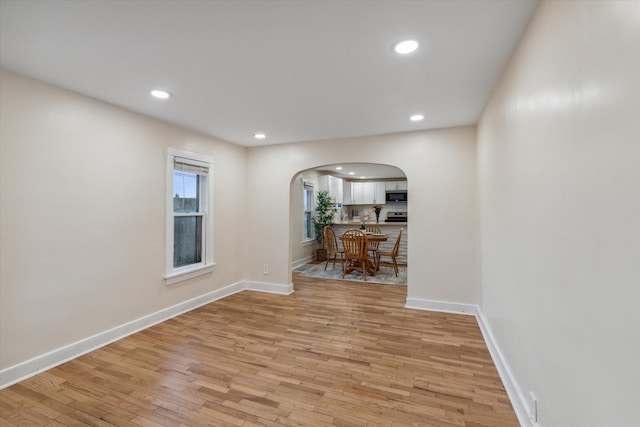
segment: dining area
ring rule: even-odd
[[[357,281],[372,283],[406,285],[406,235],[404,227],[383,227],[373,224],[369,224],[363,229],[355,227],[351,224],[336,224],[324,227],[323,238],[327,253],[326,260],[319,261],[315,260],[298,270],[301,275],[321,278]]]

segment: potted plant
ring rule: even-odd
[[[324,244],[324,230],[325,226],[332,226],[335,213],[333,200],[328,191],[319,191],[316,197],[315,214],[313,222],[316,240],[319,242],[320,246],[316,251],[317,261],[325,261],[327,258],[327,250]]]

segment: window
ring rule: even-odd
[[[209,157],[173,149],[167,149],[167,198],[166,209],[167,213],[166,230],[166,283],[171,284],[212,271],[214,265],[212,237],[213,226],[211,205],[213,182],[212,184],[213,161]]]
[[[313,184],[308,183],[304,183],[303,186],[304,219],[304,241],[310,241],[315,239],[314,226],[313,227],[314,205],[314,188]]]

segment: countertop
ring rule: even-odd
[[[385,227],[383,226],[406,226],[409,224],[406,222],[386,222],[380,221],[378,224],[374,221],[366,221],[364,226],[369,226],[373,225]],[[337,225],[341,225],[358,226],[363,222],[359,221],[335,221],[334,224]]]

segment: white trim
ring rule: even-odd
[[[479,326],[495,366],[497,370],[511,402],[519,422],[522,427],[535,427],[539,425],[531,420],[528,415],[526,396],[518,385],[513,374],[494,337],[491,329],[487,320],[478,306],[476,317]]]
[[[428,300],[415,298],[407,298],[406,301],[405,308],[424,310],[443,312],[468,315],[476,315],[478,308],[476,304],[466,304],[432,300]]]
[[[311,242],[316,241],[315,228],[313,222],[315,209],[316,187],[314,181],[309,181],[303,180],[302,191],[303,209],[302,234],[303,238],[302,243],[303,247]],[[306,215],[308,211],[310,213],[311,229],[311,235],[307,240],[306,235]],[[310,201],[310,208],[311,209],[307,210],[307,206],[304,202],[307,190],[311,190]]]
[[[284,295],[291,295],[294,291],[293,284],[286,285],[282,284],[267,283],[263,282],[245,281],[246,287],[247,290],[254,291],[279,294]]]
[[[306,257],[305,257],[292,262],[292,266],[291,269],[293,270],[315,259],[315,256],[311,255]]]
[[[521,390],[507,362],[495,340],[491,329],[487,320],[478,305],[447,302],[443,301],[429,300],[414,298],[407,298],[405,308],[460,314],[475,316],[487,347],[492,359],[511,402],[519,422],[522,427],[538,427],[539,423],[534,423],[528,416],[526,395]]]
[[[216,264],[214,263],[210,265],[199,264],[198,267],[189,269],[184,271],[179,271],[173,274],[164,277],[166,285],[169,285],[206,274],[210,273],[213,271]]]
[[[193,152],[178,149],[170,147],[167,147],[167,155],[175,157],[179,157],[183,159],[191,160],[195,160],[207,164],[213,165],[214,161],[213,157]],[[201,166],[205,166],[204,164]]]
[[[273,293],[287,296],[294,292],[293,285],[289,285],[248,281],[240,281],[222,288],[166,308],[52,351],[4,369],[0,371],[0,390],[92,351],[147,328],[199,307],[245,290]],[[477,305],[465,304],[411,298],[407,298],[405,308],[436,311],[469,315],[475,315],[491,356],[520,423],[524,427],[536,427],[539,425],[530,421],[526,408],[526,400],[494,338],[488,322]]]
[[[130,335],[196,308],[247,289],[247,282],[241,281],[222,288],[166,308],[99,333],[7,368],[0,371],[0,389],[4,388],[54,367]]]
[[[214,191],[213,173],[214,159],[209,156],[168,147],[166,148],[165,211],[165,284],[169,285],[183,281],[212,271],[215,265],[214,258],[214,211],[213,207],[214,199]],[[203,197],[204,203],[200,212],[189,214],[185,216],[203,216],[203,246],[204,257],[203,262],[196,265],[190,265],[185,268],[173,268],[174,246],[174,218],[176,214],[173,211],[173,184],[174,162],[177,157],[186,162],[190,161],[197,165],[208,168],[208,176],[202,176],[203,184],[200,191],[206,194],[207,198]]]
[[[273,293],[283,295],[289,295],[293,293],[293,284],[288,285],[246,281],[240,281],[225,287],[163,309],[75,342],[7,368],[0,370],[0,389],[4,388],[102,347],[130,335],[194,309],[242,291],[247,290]]]
[[[177,217],[204,217],[206,213],[202,212],[190,212],[188,213],[175,213],[173,214],[174,218]]]

